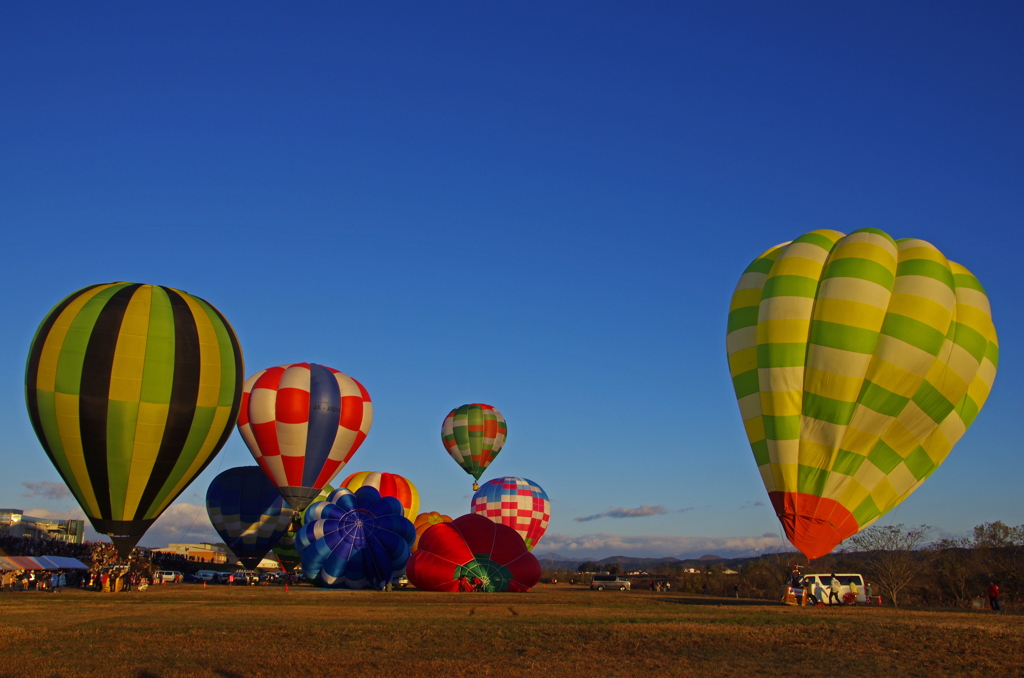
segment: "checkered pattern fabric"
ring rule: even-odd
[[[442,441],[452,458],[468,473],[478,480],[485,470],[499,453],[505,443],[507,435],[507,425],[503,416],[495,407],[483,404],[467,404],[452,410],[445,419],[442,426]]]
[[[517,531],[526,543],[529,550],[533,549],[546,531],[550,520],[550,501],[542,488],[531,480],[515,477],[502,477],[486,482],[474,495],[471,502],[472,512],[486,517],[496,523],[506,525]]]
[[[932,245],[916,238],[897,241],[878,229],[862,229],[848,235],[828,230],[815,231],[763,253],[743,272],[730,304],[727,349],[732,379],[746,431],[764,482],[789,539],[809,557],[824,555],[845,538],[867,526],[905,499],[939,466],[976,417],[990,391],[998,363],[998,343],[987,296],[977,279],[966,268],[948,260]]]
[[[253,375],[244,382],[238,430],[261,468],[287,497],[286,488],[319,489],[335,477],[363,442],[372,424],[372,406],[369,395],[359,382],[332,368],[307,362],[269,368]],[[304,505],[292,507],[302,511],[315,493],[307,491]]]

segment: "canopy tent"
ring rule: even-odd
[[[35,557],[19,556],[0,557],[0,570],[6,571],[11,570],[55,570],[88,569],[86,565],[76,558],[52,556],[39,556]]]

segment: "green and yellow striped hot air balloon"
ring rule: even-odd
[[[770,498],[789,540],[809,558],[819,557],[896,506],[933,473],[974,420],[989,394],[998,365],[998,344],[987,297],[980,283],[966,268],[949,260],[931,244],[918,239],[895,240],[878,229],[862,229],[848,235],[829,230],[814,231],[757,256],[740,278],[730,308],[727,347],[732,378],[746,432]]]
[[[214,458],[229,437],[238,413],[244,369],[239,343],[231,326],[218,310],[202,299],[168,287],[120,282],[90,286],[71,294],[51,310],[38,329],[31,346],[26,373],[26,399],[31,422],[44,449],[98,532],[110,536],[125,557],[162,512]]]
[[[446,417],[442,425],[442,441],[451,457],[469,474],[477,481],[504,446],[507,436],[507,424],[501,412],[492,406],[479,403],[463,405],[452,410]],[[478,483],[474,482],[473,491],[480,489]]]

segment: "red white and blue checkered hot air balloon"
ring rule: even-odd
[[[333,368],[311,363],[298,363],[268,368],[250,376],[244,383],[238,423],[239,432],[259,465],[294,510],[302,511],[339,472],[363,442],[372,424],[372,407],[370,396],[359,382]]]
[[[551,513],[550,502],[544,490],[531,480],[517,477],[502,477],[488,481],[474,494],[471,503],[472,513],[484,516],[496,523],[507,525],[518,532],[531,552],[548,528]]]

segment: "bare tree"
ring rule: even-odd
[[[847,552],[860,552],[868,572],[878,583],[884,594],[890,598],[894,607],[898,607],[898,595],[929,563],[933,554],[932,550],[922,548],[926,534],[931,529],[925,525],[914,528],[907,528],[902,524],[892,526],[873,526],[849,538],[844,549]]]
[[[973,543],[970,539],[959,538],[957,539],[943,539],[936,544],[935,577],[941,591],[946,598],[955,600],[957,604],[963,607],[969,607],[971,598],[977,596],[977,587],[975,583],[978,571],[977,555],[973,548]]]
[[[1011,600],[1016,601],[1020,599],[1024,582],[1024,525],[1016,527],[1009,526],[1000,521],[985,523],[974,528],[974,548],[981,562],[981,566],[988,574],[989,579],[998,580],[997,582]]]

